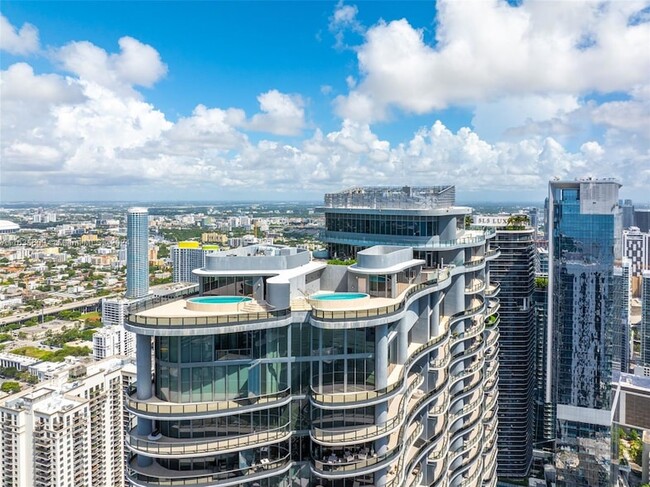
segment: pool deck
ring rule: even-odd
[[[198,310],[192,310],[187,308],[187,300],[182,299],[174,301],[137,313],[140,316],[156,318],[181,318],[194,317],[217,316],[263,312],[270,311],[264,305],[254,300],[241,303],[238,310],[234,311],[227,306],[216,304],[203,305],[205,309]],[[214,311],[209,309],[214,307]]]

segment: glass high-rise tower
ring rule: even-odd
[[[127,274],[126,297],[131,299],[145,297],[149,291],[149,271],[148,248],[148,210],[145,208],[129,208],[127,215]]]
[[[204,268],[193,271],[199,278],[200,296],[157,303],[143,301],[133,306],[125,327],[137,335],[137,388],[126,395],[126,408],[137,417],[137,427],[127,432],[128,479],[134,486],[313,487],[496,486],[499,313],[498,287],[490,281],[488,263],[500,255],[490,242],[495,232],[465,229],[465,216],[471,209],[449,205],[435,209],[425,200],[433,193],[400,188],[383,189],[355,188],[355,194],[365,191],[374,206],[389,205],[394,209],[386,215],[360,203],[353,209],[330,205],[337,226],[381,230],[403,242],[368,247],[362,235],[329,235],[342,240],[354,239],[356,263],[349,266],[314,261],[306,250],[260,244],[207,255]],[[375,233],[374,239],[386,238],[385,234]]]
[[[574,181],[551,181],[549,187],[549,229],[548,346],[546,367],[551,379],[546,382],[546,397],[556,404],[556,465],[558,482],[565,485],[592,486],[609,485],[609,459],[611,394],[610,389],[613,354],[614,315],[613,310],[613,272],[615,261],[620,258],[621,213],[618,204],[619,183],[613,180],[582,179]]]

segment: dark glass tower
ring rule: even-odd
[[[499,477],[514,478],[522,478],[528,475],[532,459],[534,420],[535,350],[535,318],[533,302],[535,263],[534,230],[528,226],[514,229],[498,229],[494,243],[500,248],[501,255],[489,265],[491,278],[500,284],[501,321],[500,326],[499,361],[500,372],[498,382],[500,394],[498,404],[498,447],[497,472]]]
[[[551,378],[547,381],[546,400],[552,399],[556,406],[557,421],[556,464],[558,484],[588,486],[609,486],[610,405],[611,399],[610,389],[613,347],[613,271],[615,260],[620,257],[621,213],[618,204],[619,184],[612,180],[585,179],[574,181],[551,181],[549,187],[550,232],[549,237],[549,291],[548,332],[551,338],[547,352],[547,370]]]

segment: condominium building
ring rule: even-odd
[[[534,389],[535,405],[535,424],[533,446],[534,450],[552,451],[554,446],[555,432],[555,404],[546,397],[547,383],[550,378],[547,372],[548,335],[547,331],[548,323],[548,278],[546,274],[536,274],[533,298],[535,318],[535,385]]]
[[[630,348],[631,324],[630,320],[631,312],[631,269],[632,265],[629,259],[623,258],[619,265],[615,266],[613,272],[613,314],[612,337],[613,341],[612,346],[612,369],[625,373],[629,372],[630,364]]]
[[[641,321],[638,328],[641,346],[640,351],[641,366],[646,367],[650,367],[650,270],[642,272],[641,312]]]
[[[180,242],[176,245],[171,247],[172,269],[172,274],[173,282],[199,282],[198,275],[193,274],[193,270],[204,267],[205,263],[205,255],[211,252],[220,250],[217,245],[205,245],[201,246],[199,242],[188,241],[186,242]]]
[[[127,213],[127,271],[126,298],[140,298],[146,296],[149,291],[149,273],[148,220],[148,210],[145,208],[130,208]]]
[[[500,477],[513,478],[523,478],[527,476],[532,462],[534,427],[536,337],[535,314],[533,299],[535,280],[535,254],[534,229],[528,225],[514,226],[498,226],[494,243],[500,250],[500,256],[489,264],[490,277],[500,285],[500,301],[499,386],[498,415],[499,419],[497,472]]]
[[[125,485],[124,436],[125,424],[130,427],[130,420],[123,410],[124,392],[133,379],[135,368],[123,359],[114,358],[84,366],[72,367],[66,376],[39,385],[8,397],[0,401],[0,418],[2,462],[0,469],[0,485],[11,487],[67,487],[90,486],[97,487]]]
[[[640,231],[639,227],[632,227],[623,231],[623,256],[631,260],[632,276],[640,276],[643,270],[650,270],[650,233]]]
[[[451,229],[419,251],[432,254],[420,259],[411,245],[356,246],[356,263],[347,267],[311,260],[308,250],[258,245],[207,255],[205,268],[195,271],[200,281],[200,295],[155,306],[134,306],[125,326],[137,335],[137,388],[126,398],[126,408],[137,416],[137,426],[126,435],[131,456],[127,476],[134,486],[168,485],[259,486],[318,485],[328,487],[427,485],[496,485],[496,460],[499,303],[486,264],[500,253],[489,245],[490,232],[465,230],[455,219],[463,220],[468,208],[453,208],[440,212],[440,228]]]
[[[583,179],[574,181],[551,181],[549,185],[549,231],[548,344],[546,369],[551,376],[546,385],[546,401],[555,402],[557,418],[556,465],[559,483],[574,485],[609,486],[609,456],[601,453],[609,451],[610,425],[613,317],[613,270],[615,261],[621,258],[621,228],[618,195],[620,184],[612,180]]]
[[[104,298],[101,303],[102,305],[102,323],[104,326],[96,331],[93,335],[93,356],[95,360],[100,360],[113,355],[135,356],[135,337],[133,333],[127,331],[124,327],[125,320],[129,307],[135,301],[122,298]]]

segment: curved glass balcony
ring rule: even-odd
[[[250,435],[206,438],[199,440],[194,439],[161,437],[157,439],[153,439],[149,436],[138,435],[135,428],[131,430],[127,436],[127,446],[134,452],[157,458],[204,456],[263,446],[286,440],[291,436],[290,422],[280,427],[256,433]]]
[[[291,456],[288,450],[283,448],[278,448],[277,454],[270,457],[262,457],[257,455],[250,465],[239,468],[229,468],[224,465],[208,470],[171,470],[166,468],[154,461],[150,466],[142,467],[137,464],[137,455],[132,457],[127,466],[127,478],[133,485],[141,487],[176,486],[215,487],[222,485],[230,485],[238,479],[249,482],[272,476],[276,478],[284,472],[288,471],[292,465]]]
[[[185,419],[200,418],[206,416],[211,417],[218,413],[231,413],[239,411],[243,408],[252,409],[257,406],[264,407],[269,407],[290,402],[290,395],[291,389],[287,387],[276,393],[256,396],[248,396],[230,400],[195,403],[174,403],[161,400],[155,397],[143,400],[137,398],[137,389],[133,385],[128,388],[125,397],[125,408],[135,414],[155,419],[169,419],[175,417]]]

